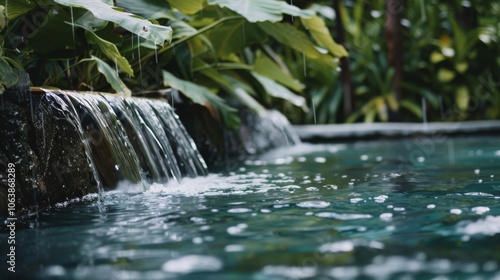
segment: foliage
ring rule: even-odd
[[[427,104],[426,118],[432,121],[499,118],[500,90],[500,73],[498,69],[500,65],[500,27],[498,20],[500,13],[500,5],[494,1],[415,1],[399,2],[404,5],[393,11],[387,11],[385,0],[361,1],[341,1],[341,18],[344,26],[354,93],[355,111],[345,120],[349,122],[360,121],[368,122],[379,121],[388,121],[397,110],[401,111],[401,121],[421,121],[424,117],[422,102]],[[285,104],[283,107],[293,121],[300,123],[320,123],[337,122],[341,109],[342,92],[338,73],[324,73],[317,64],[308,63],[307,68],[307,78],[300,81],[305,81],[307,90],[310,95],[309,104],[315,107],[315,113],[303,114]],[[392,80],[394,71],[387,61],[387,39],[385,35],[386,15],[391,12],[400,13],[401,21],[404,62],[403,85],[403,95],[401,100],[394,99]],[[328,26],[333,27],[335,17],[329,6],[332,1],[320,1],[309,8],[324,12],[317,14],[323,18]],[[295,57],[290,60],[300,59]]]
[[[51,86],[69,89],[108,91],[112,89],[122,94],[170,87],[182,93],[192,101],[207,107],[214,116],[223,120],[228,127],[234,128],[238,126],[237,110],[230,106],[230,100],[235,100],[259,112],[272,105],[276,98],[288,101],[302,110],[307,110],[304,87],[300,80],[303,76],[290,68],[302,67],[304,60],[292,61],[284,58],[289,55],[304,56],[306,63],[317,64],[331,73],[337,68],[335,57],[348,55],[345,49],[333,41],[323,20],[311,9],[301,9],[281,0],[252,0],[238,1],[216,0],[90,0],[40,0],[36,1],[10,0],[2,8],[4,17],[0,17],[0,43],[4,43],[0,55],[0,65],[3,71],[12,73],[12,67],[23,69],[30,73],[33,84],[37,86]],[[7,87],[15,83],[11,76],[2,76],[1,86]]]

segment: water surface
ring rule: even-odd
[[[443,279],[500,279],[500,144],[495,137],[459,138],[435,137],[431,138],[320,145],[307,144],[278,150],[248,161],[229,171],[163,185],[134,186],[124,183],[118,190],[105,193],[105,213],[99,211],[95,194],[66,203],[40,215],[37,225],[17,231],[17,279]],[[3,269],[0,275],[14,276]],[[0,239],[7,240],[3,232]]]

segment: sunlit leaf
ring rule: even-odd
[[[85,61],[88,60],[95,61],[97,64],[98,71],[105,76],[105,77],[108,82],[117,93],[126,95],[127,96],[131,96],[131,91],[123,82],[120,78],[117,72],[110,66],[105,62],[99,58],[95,56],[91,56],[91,58],[89,59],[85,59]]]
[[[443,54],[439,52],[435,51],[434,50],[431,54],[430,58],[431,62],[435,64],[440,62],[444,60],[445,58]]]
[[[203,9],[204,7],[205,0],[167,0],[170,4],[181,12],[188,15],[197,13],[199,11]]]
[[[451,81],[455,77],[455,73],[453,71],[443,68],[442,68],[438,70],[438,75],[437,73],[438,79],[439,81],[445,83]]]
[[[113,22],[119,25],[123,28],[158,45],[163,45],[165,41],[170,42],[172,37],[172,28],[153,23],[136,15],[126,12],[122,9],[104,3],[100,0],[53,0],[56,2],[63,5],[71,7],[77,7],[86,9],[91,12],[97,18]]]
[[[455,91],[456,104],[460,110],[467,110],[469,103],[470,97],[468,88],[465,86],[459,86]]]
[[[31,10],[37,7],[37,5],[35,1],[21,1],[17,0],[19,1],[5,1],[6,5],[6,17],[10,19],[13,19],[19,16],[24,15]]]
[[[338,44],[333,40],[331,35],[323,20],[319,16],[314,15],[314,16],[307,18],[301,18],[301,20],[304,25],[309,31],[317,43],[321,46],[325,48],[332,54],[335,56],[340,57],[348,56],[347,52],[343,46]]]
[[[467,62],[460,62],[455,65],[455,69],[460,73],[465,73],[463,72],[467,71],[468,67],[469,66]]]
[[[207,0],[209,5],[218,5],[222,7],[226,7],[241,15],[251,22],[259,22],[266,21],[277,22],[283,20],[283,14],[287,14],[292,16],[305,17],[310,17],[315,13],[308,10],[302,10],[295,6],[289,4],[284,1],[272,0],[237,0],[239,1],[231,0]]]

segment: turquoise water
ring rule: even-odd
[[[60,205],[40,215],[37,224],[32,222],[32,228],[18,229],[16,234],[17,254],[15,275],[3,269],[0,275],[18,279],[434,279],[500,279],[500,142],[495,137],[447,138],[443,136],[433,138],[313,145],[309,144],[278,150],[241,164],[232,171],[165,185],[153,184],[144,193],[141,186],[121,185],[119,190],[106,193],[104,201],[106,212],[100,212],[95,194]],[[1,240],[6,240],[6,234],[2,232]],[[3,253],[0,259],[5,264]]]

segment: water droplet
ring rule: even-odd
[[[474,174],[479,175],[480,173],[480,169],[475,169],[474,172]]]

